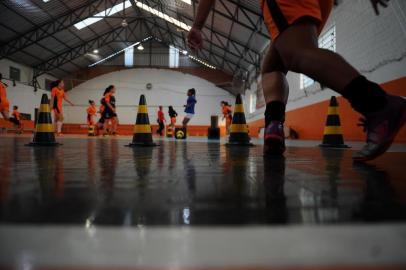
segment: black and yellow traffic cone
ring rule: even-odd
[[[246,123],[244,108],[241,95],[239,94],[238,93],[236,100],[232,122],[230,129],[230,133],[229,140],[228,144],[225,145],[230,146],[251,146],[254,144],[250,143],[251,138],[249,136],[248,131],[248,127]]]
[[[166,137],[169,138],[173,138],[173,130],[171,125],[168,125],[167,128],[166,133]]]
[[[56,146],[61,145],[56,142],[55,138],[54,129],[52,122],[51,112],[50,108],[49,101],[47,94],[43,94],[41,100],[40,110],[39,110],[33,141],[27,146]]]
[[[136,123],[134,127],[134,131],[133,140],[131,144],[128,145],[131,147],[150,147],[157,146],[153,141],[152,134],[152,130],[150,125],[148,113],[148,109],[146,103],[146,99],[144,95],[141,95],[139,103],[138,111],[137,116]]]
[[[96,136],[95,127],[94,125],[88,125],[88,136],[93,137],[91,136]]]
[[[344,144],[344,139],[342,133],[341,124],[338,109],[338,103],[336,97],[332,95],[330,102],[328,110],[328,114],[325,128],[324,129],[324,134],[323,141],[320,147],[341,148],[350,148]]]

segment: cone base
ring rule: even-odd
[[[248,147],[246,146],[250,147],[255,146],[255,145],[249,142],[231,142],[224,144],[228,147],[232,147],[237,146],[235,147],[243,146]]]
[[[158,144],[154,143],[131,143],[125,146],[130,147],[154,147],[159,146]]]
[[[320,144],[319,147],[324,148],[337,148],[341,149],[346,148],[352,148],[344,144],[339,145],[327,144]]]
[[[61,143],[53,142],[32,142],[30,143],[25,145],[25,146],[34,147],[54,147],[63,145]]]

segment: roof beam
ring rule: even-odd
[[[76,46],[73,46],[72,49],[64,51],[56,56],[49,59],[35,66],[34,68],[36,71],[36,76],[43,74],[52,70],[56,66],[61,66],[72,61],[85,54],[90,50],[95,47],[100,48],[109,45],[110,43],[119,41],[122,42],[128,42],[129,38],[126,36],[124,40],[120,37],[123,33],[129,35],[121,25],[111,30],[92,39],[86,41]],[[138,19],[136,19],[128,23],[138,23]],[[133,36],[135,34],[131,33],[129,34]]]
[[[152,21],[148,19],[144,19],[149,23],[153,25],[151,26],[157,27],[153,29],[157,29],[162,33],[160,30],[164,31],[165,32],[171,32],[172,35],[180,39],[183,37],[181,35],[162,25],[157,23],[156,21]],[[205,55],[205,57],[201,59],[204,60],[208,62],[210,61],[209,58],[205,52],[206,52],[223,60],[223,56],[206,48],[203,48],[202,51],[203,55]],[[182,43],[177,43],[179,42],[174,41],[174,45],[181,49],[186,49]],[[167,43],[168,42],[166,38],[165,38],[163,34],[160,34],[161,36],[156,38],[158,38]],[[229,59],[226,59],[226,63],[230,64],[230,63],[235,66],[237,64]],[[248,70],[243,67],[240,67],[241,70],[248,71]],[[216,47],[218,45],[212,44]],[[231,68],[230,73],[232,70]]]
[[[64,15],[43,24],[39,25],[33,29],[11,40],[0,47],[0,59],[22,50],[46,38],[51,37],[57,33],[71,27],[78,22],[92,16],[98,12],[98,10],[101,6],[106,7],[106,4],[109,8],[111,4],[109,0],[92,0],[84,5]],[[3,5],[6,5],[5,2],[1,1]]]

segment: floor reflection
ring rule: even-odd
[[[403,172],[405,153],[388,153],[385,159],[379,160],[372,165],[352,164],[351,151],[313,148],[289,148],[285,158],[262,157],[262,147],[246,147],[229,148],[217,143],[165,141],[159,147],[147,148],[127,148],[120,140],[110,139],[87,140],[83,139],[64,140],[64,145],[56,148],[30,148],[24,146],[25,139],[0,137],[0,160],[1,171],[0,184],[0,223],[18,223],[79,224],[88,227],[99,225],[130,226],[159,225],[236,225],[371,222],[381,222],[391,220],[406,220],[406,201]]]

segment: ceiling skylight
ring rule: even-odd
[[[104,62],[108,60],[121,53],[125,52],[125,51],[130,49],[136,46],[137,46],[143,42],[145,42],[151,39],[152,37],[150,36],[146,38],[127,47],[112,54],[94,63],[89,65],[88,67],[92,67]]]
[[[103,20],[103,17],[111,16],[128,8],[132,6],[130,1],[128,0],[123,2],[105,10],[94,15],[94,17],[90,17],[75,24],[74,26],[79,30],[89,26],[99,21]],[[165,20],[170,23],[171,23],[180,28],[189,32],[192,27],[164,13],[145,4],[135,0],[137,7]],[[191,4],[191,0],[181,0],[186,3]]]
[[[103,17],[106,17],[111,16],[128,8],[132,6],[130,1],[128,0],[124,2],[123,2],[105,10],[94,15],[94,17],[90,17],[75,24],[74,26],[79,30],[80,30],[93,24],[99,21],[103,20],[102,16]]]

